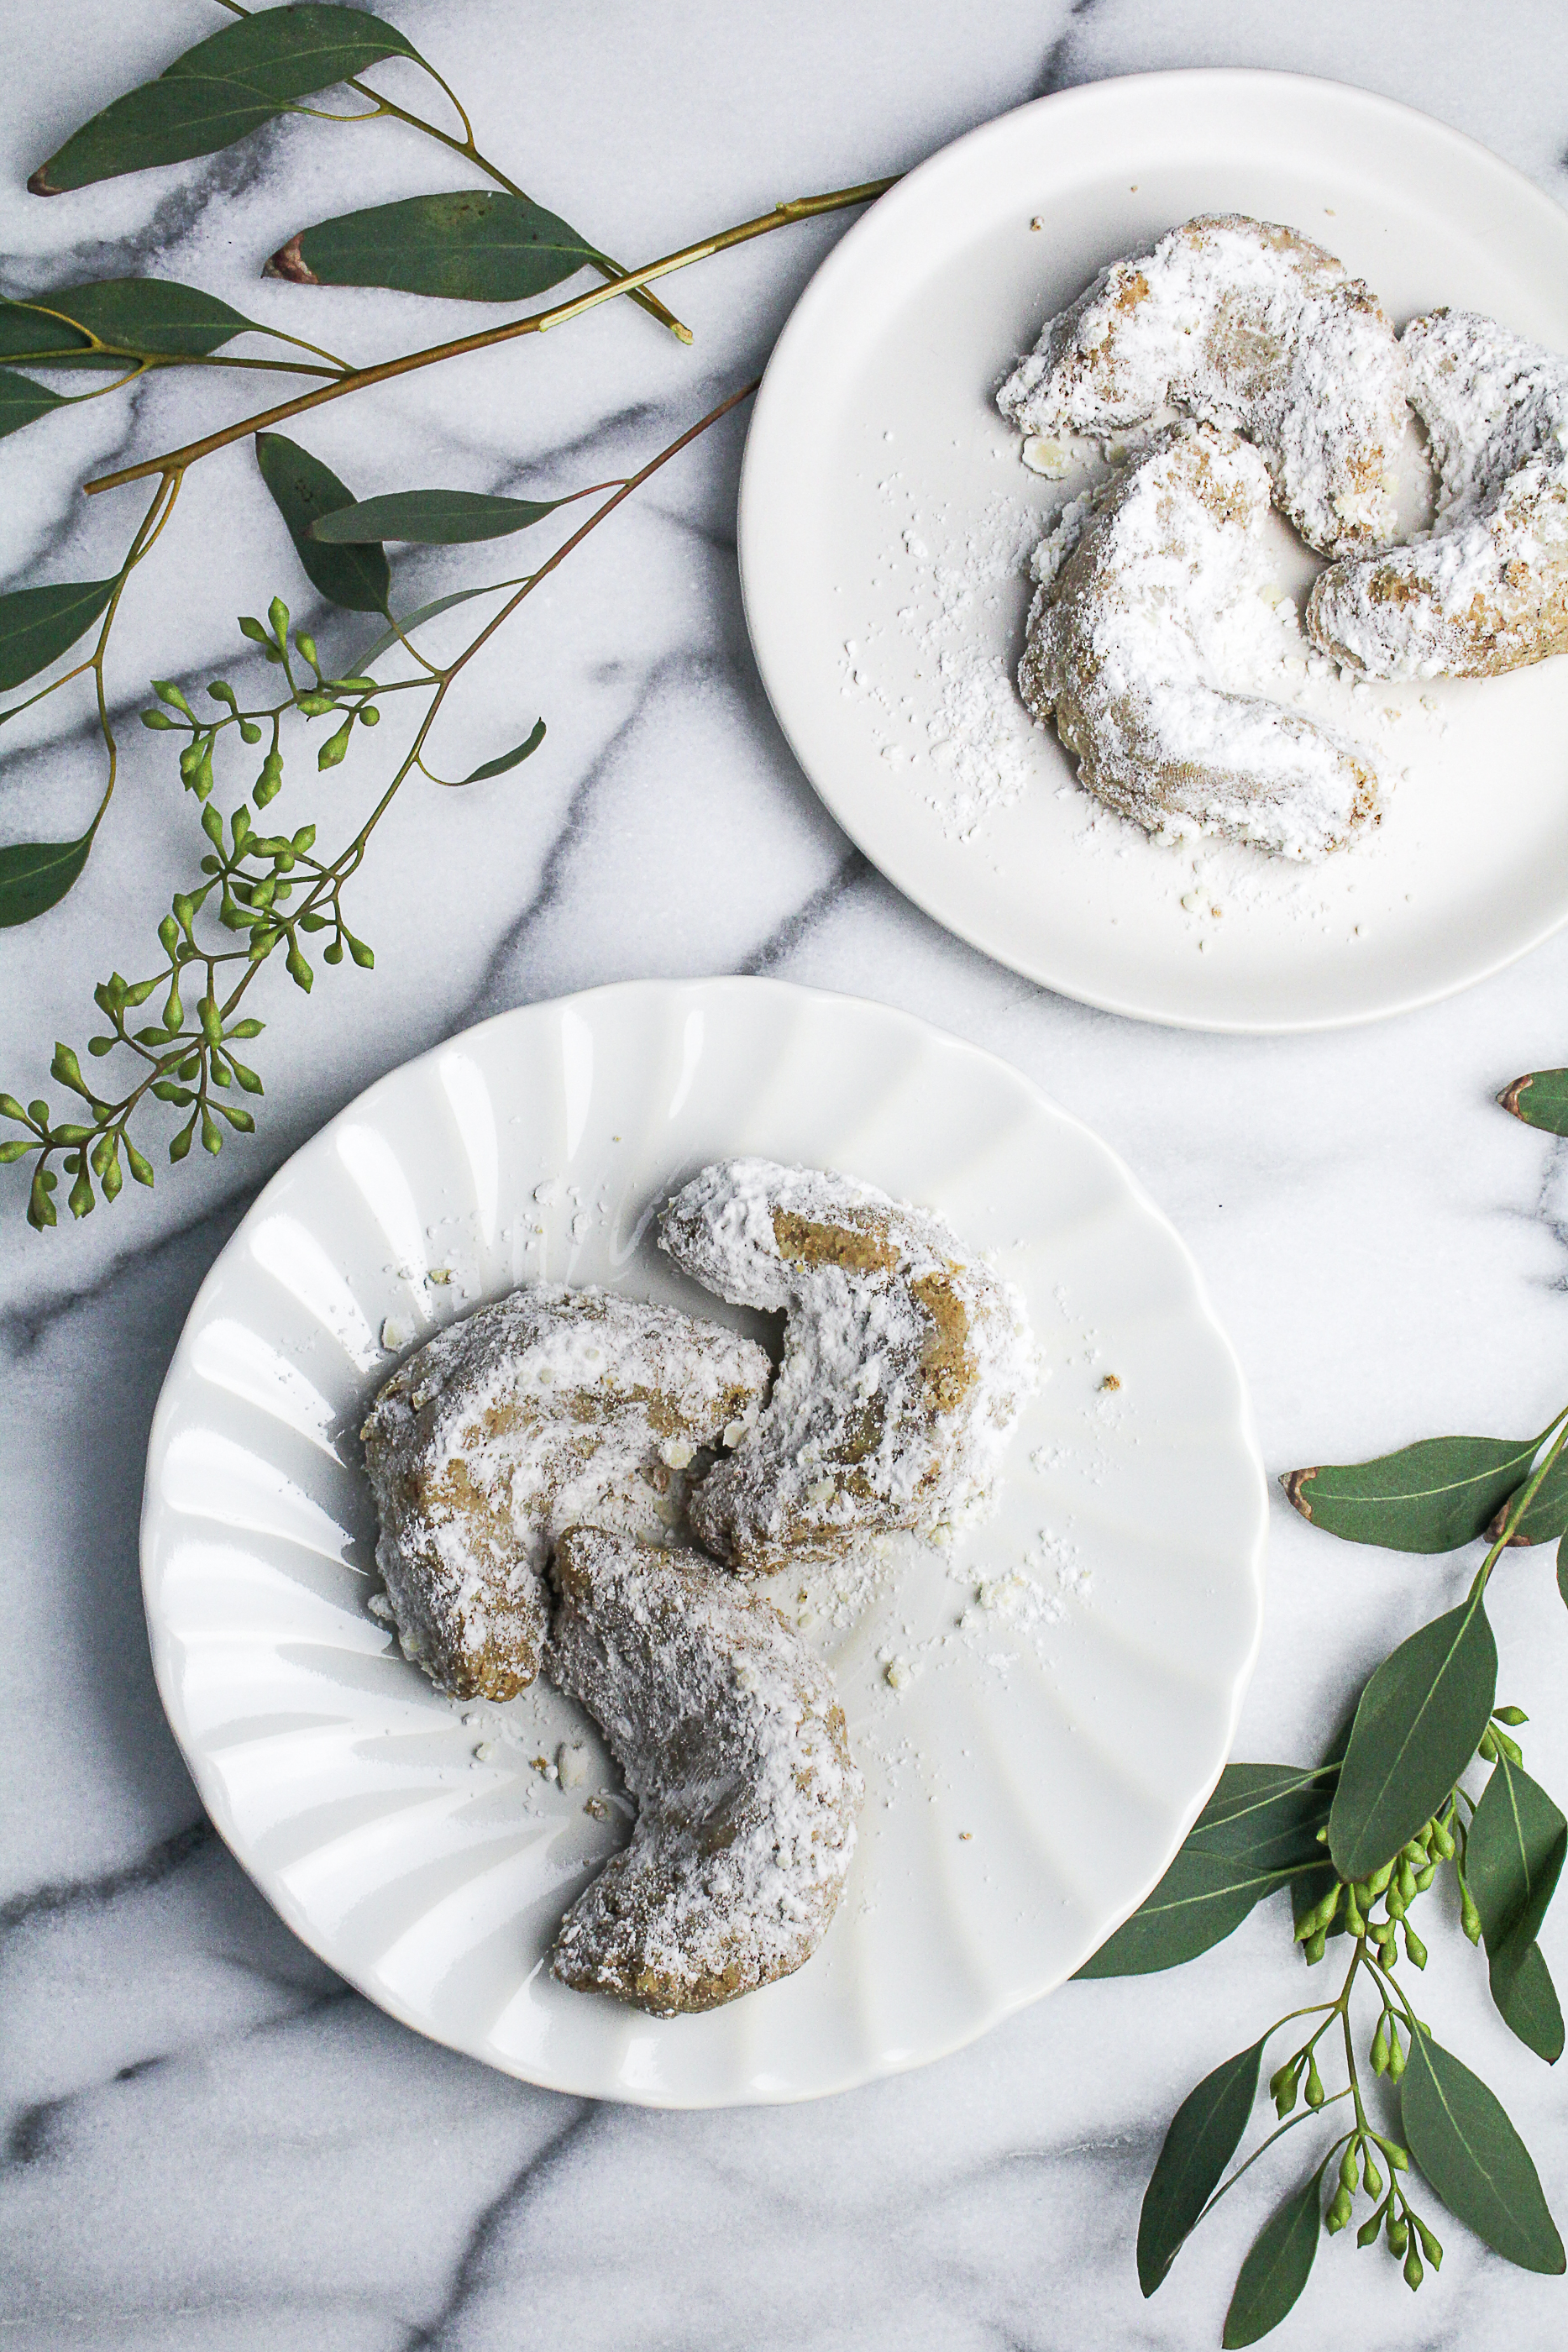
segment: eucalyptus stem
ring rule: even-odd
[[[184,469],[224,447],[333,400],[442,362],[557,326],[654,279],[786,226],[871,202],[894,184],[894,176],[786,203],[563,303],[512,321],[365,368],[242,420],[175,450],[88,481],[83,488],[89,496],[142,478]]]

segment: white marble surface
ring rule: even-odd
[[[259,1181],[324,1118],[382,1070],[490,1010],[629,974],[762,971],[898,1003],[1007,1055],[1119,1149],[1194,1246],[1246,1366],[1270,1467],[1376,1450],[1446,1427],[1531,1429],[1561,1401],[1568,1318],[1568,1159],[1491,1104],[1518,1071],[1568,1059],[1568,936],[1449,1005],[1350,1035],[1258,1042],[1161,1033],[1049,997],[956,944],[896,897],[834,831],[778,738],[747,655],[733,561],[738,419],[683,458],[569,567],[495,654],[445,743],[448,769],[516,740],[542,707],[549,748],[522,773],[459,798],[410,789],[389,824],[359,902],[377,974],[323,973],[310,1003],[273,990],[262,1134],[41,1240],[4,1203],[6,1591],[0,1839],[0,2346],[392,2352],[394,2347],[939,2347],[1215,2345],[1236,2263],[1279,2183],[1260,2166],[1145,2306],[1132,2269],[1137,2203],[1166,2119],[1190,2084],[1301,1994],[1277,1907],[1180,1974],[1071,1988],[942,2065],[794,2111],[663,2116],[536,2094],[414,2039],[332,1979],[276,1921],[204,1825],[152,1692],[135,1568],[141,1454],[160,1378],[193,1290]],[[853,0],[761,5],[388,0],[476,107],[482,143],[618,255],[643,257],[787,196],[894,169],[1026,97],[1092,77],[1193,62],[1263,62],[1364,82],[1458,123],[1568,201],[1568,23],[1552,0],[1330,0],[1312,12],[1206,0]],[[153,266],[288,324],[306,299],[256,274],[289,230],[347,205],[455,183],[412,135],[297,124],[214,160],[39,205],[19,182],[70,125],[218,21],[205,5],[5,0],[3,215],[13,288]],[[574,330],[329,410],[302,436],[360,488],[594,478],[645,456],[759,363],[836,224],[769,238],[675,281],[690,352],[622,305]],[[109,961],[133,969],[193,826],[165,749],[135,731],[119,800],[84,885],[53,915],[5,940],[0,1077],[35,1092],[54,1035],[84,1035],[90,984]],[[1267,1631],[1237,1753],[1293,1759],[1313,1749],[1359,1671],[1460,1591],[1460,1569],[1335,1546],[1277,1510]],[[242,449],[196,473],[119,638],[114,690],[130,709],[147,673],[230,663],[235,610],[311,601]],[[0,446],[7,568],[82,577],[124,542],[131,494],[82,509],[71,488],[93,467],[168,446],[239,395],[186,376],[57,419]],[[1325,2243],[1307,2300],[1277,2340],[1541,2347],[1562,2340],[1563,2286],[1510,2271],[1454,2225],[1442,2276],[1412,2300],[1386,2259]],[[1437,1934],[1423,2005],[1508,2103],[1568,2220],[1568,2137],[1561,2085],[1495,2020],[1469,1948]],[[1523,1553],[1494,1585],[1504,1696],[1532,1712],[1527,1758],[1550,1787],[1568,1788],[1561,1692],[1568,1630],[1545,1553]],[[90,738],[53,717],[8,748],[4,835],[62,832],[95,791]],[[463,329],[468,310],[346,292],[309,299],[322,334],[368,357]],[[405,602],[479,572],[434,555],[399,566]],[[348,774],[310,795],[324,819],[362,790]],[[1560,1918],[1543,1938],[1562,1981],[1568,1945]]]

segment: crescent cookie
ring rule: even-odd
[[[1370,289],[1328,253],[1287,226],[1231,214],[1197,217],[1103,272],[1071,307],[1047,322],[1034,352],[1016,367],[997,394],[1001,412],[1027,434],[1100,434],[1148,420],[1167,404],[1251,440],[1263,453],[1280,507],[1310,545],[1328,553],[1377,543],[1396,528],[1391,466],[1406,427],[1403,357],[1391,321]]]
[[[673,1552],[591,1527],[563,1534],[554,1559],[559,1595],[548,1662],[551,1677],[597,1718],[640,1806],[631,1841],[570,1907],[559,1932],[551,1969],[569,1987],[609,1994],[661,2016],[707,2010],[790,1973],[811,1956],[832,1917],[848,1873],[862,1790],[829,1672],[772,1608],[699,1554]]]
[[[1438,502],[1433,525],[1422,537],[1375,557],[1333,564],[1317,582],[1308,606],[1307,629],[1321,646],[1348,666],[1379,678],[1495,675],[1568,649],[1568,362],[1477,313],[1442,310],[1411,322],[1405,334],[1411,401],[1426,425],[1438,474]]]
[[[594,1288],[527,1287],[445,1328],[399,1369],[380,1392],[361,1433],[381,1526],[376,1555],[404,1646],[442,1690],[459,1697],[508,1698],[537,1676],[549,1625],[549,1597],[543,1571],[560,1528],[583,1517],[646,1532],[665,1532],[693,1454],[756,1412],[771,1373],[763,1349],[730,1330]]]
[[[687,1274],[730,1302],[785,1311],[784,1354],[768,1404],[738,1449],[720,1460],[692,1492],[690,1525],[707,1549],[745,1572],[773,1572],[795,1548],[821,1556],[842,1551],[856,1537],[902,1528],[928,1533],[988,1500],[1005,1443],[1035,1376],[1033,1349],[1019,1294],[967,1251],[946,1220],[844,1177],[748,1158],[708,1166],[664,1211],[660,1244]]]
[[[1052,717],[1087,790],[1152,833],[1189,830],[1220,834],[1300,860],[1336,848],[1375,809],[1377,778],[1366,756],[1345,738],[1265,698],[1225,684],[1253,625],[1274,628],[1260,598],[1270,583],[1263,540],[1270,481],[1261,455],[1239,437],[1186,424],[1157,435],[1147,455],[1115,475],[1095,496],[1072,502],[1033,559],[1038,585],[1019,677],[1023,701],[1041,722]]]

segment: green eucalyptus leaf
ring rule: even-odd
[[[74,841],[49,843],[18,843],[0,850],[0,928],[25,924],[53,907],[68,892],[85,867],[92,845],[92,828]]]
[[[1525,1479],[1539,1445],[1539,1438],[1521,1442],[1467,1436],[1450,1436],[1423,1441],[1366,1463],[1351,1465],[1322,1465],[1293,1471],[1282,1481],[1289,1500],[1308,1521],[1346,1539],[1414,1552],[1438,1553],[1458,1549],[1481,1536],[1498,1508]]]
[[[9,369],[0,369],[0,438],[19,430],[65,403],[59,395]]]
[[[398,625],[381,634],[367,649],[357,657],[353,665],[354,675],[362,673],[386,652],[402,644],[403,637],[425,621],[453,607],[496,591],[496,583],[488,587],[477,587],[451,593],[420,606],[399,621]]]
[[[538,749],[546,736],[546,723],[541,716],[525,741],[502,756],[483,764],[462,781],[466,783],[487,780],[514,769]]]
[[[1315,1832],[1328,1820],[1333,1778],[1295,1767],[1246,1764],[1227,1766],[1209,1801],[1159,1884],[1133,1914],[1076,1973],[1082,1979],[1101,1979],[1161,1970],[1191,1959],[1230,1934],[1260,1900],[1322,1862]]]
[[[499,302],[525,299],[553,287],[601,257],[570,225],[525,197],[502,192],[459,191],[402,200],[336,217],[298,232],[266,264],[267,273],[303,284],[384,287],[419,295]]]
[[[1550,2064],[1562,2054],[1564,2036],[1561,2008],[1536,1937],[1555,1890],[1568,1848],[1568,1821],[1549,1796],[1528,1774],[1500,1755],[1471,1822],[1466,1849],[1466,1877],[1480,1916],[1494,2002],[1514,2032]]]
[[[174,280],[148,278],[112,279],[58,289],[36,299],[107,344],[164,357],[207,356],[241,333],[267,331],[214,295]]]
[[[1566,1607],[1568,1604],[1568,1539],[1559,1545],[1556,1567],[1556,1579],[1560,1594]]]
[[[1568,1532],[1568,1448],[1552,1465],[1511,1536],[1511,1545],[1527,1545],[1557,1540]],[[1511,1495],[1495,1516],[1486,1533],[1493,1539],[1500,1531],[1500,1522],[1512,1500]]]
[[[282,435],[260,432],[255,439],[262,476],[291,536],[307,576],[328,600],[345,609],[385,613],[391,583],[390,567],[381,546],[325,547],[311,537],[311,527],[321,517],[354,504],[351,491],[320,460]]]
[[[82,583],[61,583],[0,594],[0,690],[12,688],[37,675],[68,649],[101,614],[118,583],[111,578]]]
[[[1552,1133],[1568,1135],[1568,1068],[1531,1073],[1515,1080],[1498,1099],[1502,1107],[1525,1123]]]
[[[319,542],[336,545],[392,541],[437,545],[465,543],[507,536],[538,523],[566,500],[538,502],[452,489],[430,489],[375,496],[324,517],[313,527],[312,536]]]
[[[57,194],[120,174],[210,154],[235,142],[305,98],[350,78],[388,57],[419,58],[404,35],[370,14],[345,5],[305,5],[267,9],[228,25],[181,55],[159,78],[119,98],[74,133],[28,180],[35,194]]]
[[[1463,2063],[1423,2032],[1412,2033],[1406,2066],[1400,2088],[1404,2138],[1425,2177],[1452,2211],[1497,2252],[1524,2269],[1561,2275],[1565,2267],[1563,2243],[1547,2207],[1533,2162],[1496,2096]]]
[[[1312,2270],[1321,2228],[1321,2184],[1327,2158],[1310,2179],[1285,2200],[1265,2223],[1243,2263],[1225,2320],[1221,2341],[1227,2352],[1255,2343],[1279,2325],[1300,2298]]]
[[[1229,2059],[1206,2077],[1180,2105],[1168,2129],[1141,2207],[1136,2254],[1140,2287],[1146,2299],[1161,2285],[1183,2243],[1195,2227],[1243,2136],[1256,2100],[1266,2034],[1249,2049]]]
[[[1330,1850],[1341,1877],[1352,1881],[1367,1876],[1396,1853],[1441,1805],[1475,1752],[1496,1699],[1497,1648],[1479,1590],[1458,1607],[1418,1630],[1380,1664],[1363,1693],[1330,1814]]]

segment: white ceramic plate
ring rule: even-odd
[[[739,542],[747,615],[767,691],[798,758],[838,821],[897,886],[951,929],[1033,979],[1098,1006],[1181,1025],[1262,1032],[1350,1024],[1429,1002],[1498,969],[1568,919],[1568,659],[1501,678],[1330,696],[1330,706],[1402,775],[1372,842],[1308,870],[1236,848],[1177,851],[1092,808],[1052,731],[1031,727],[1011,689],[1029,596],[1023,560],[1062,493],[1027,472],[990,396],[1011,361],[1103,264],[1200,211],[1236,210],[1294,224],[1369,279],[1398,322],[1440,303],[1473,307],[1568,352],[1568,215],[1521,174],[1454,131],[1384,98],[1295,76],[1228,69],[1127,77],[1053,95],[976,131],[914,171],[851,229],[809,286],[777,345],[756,407],[742,478]],[[1293,593],[1316,567],[1281,523],[1275,530],[1281,583]]]
[[[267,1186],[203,1285],[168,1376],[151,1435],[142,1527],[143,1589],[159,1690],[205,1806],[235,1853],[296,1933],[368,1996],[416,2029],[522,2077],[569,2091],[674,2106],[794,2098],[829,2092],[944,2053],[1064,1979],[1157,1880],[1224,1762],[1259,1635],[1266,1497],[1239,1372],[1185,1248],[1107,1149],[1004,1064],[894,1011],[756,980],[620,985],[502,1015],[387,1076],[305,1146]],[[839,1168],[942,1210],[1024,1288],[1050,1374],[1012,1443],[999,1513],[946,1553],[911,1541],[893,1555],[862,1618],[819,1622],[869,1788],[850,1885],[823,1947],[798,1975],[706,2016],[663,2021],[555,1983],[546,1959],[560,1914],[626,1832],[583,1811],[585,1797],[620,1783],[597,1739],[589,1782],[566,1791],[531,1768],[588,1720],[543,1684],[503,1707],[463,1708],[437,1695],[372,1615],[374,1521],[355,1433],[393,1358],[380,1342],[389,1318],[411,1345],[455,1315],[533,1277],[605,1283],[726,1316],[652,1246],[657,1204],[705,1160],[741,1151]]]

